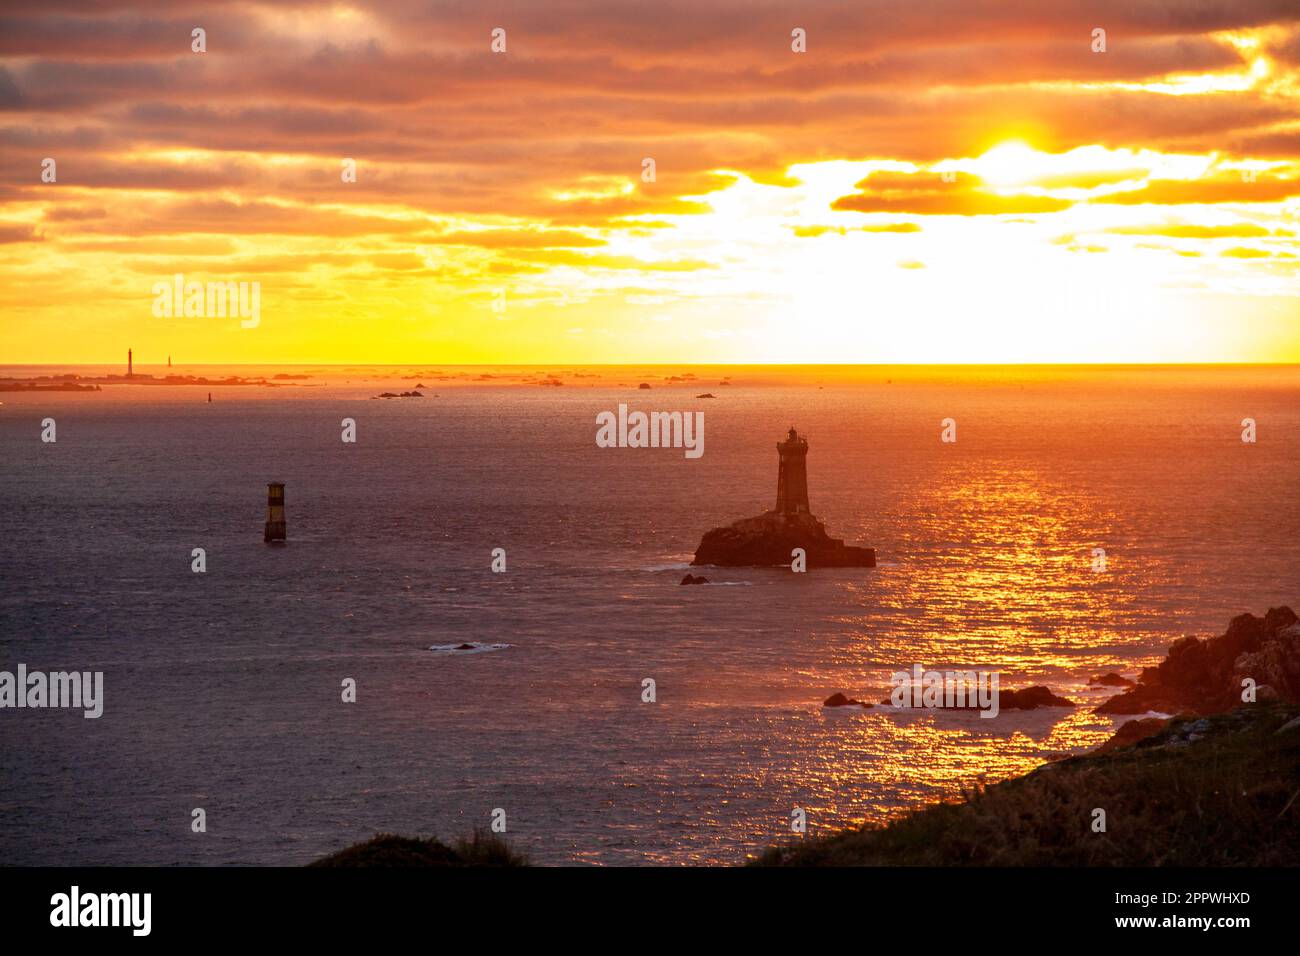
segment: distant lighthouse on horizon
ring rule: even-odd
[[[128,366],[127,377],[133,377],[133,354],[131,349],[129,347],[128,352]]]

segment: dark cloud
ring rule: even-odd
[[[44,237],[38,233],[33,226],[21,224],[8,224],[0,223],[0,244],[5,244],[42,241]]]

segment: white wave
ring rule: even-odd
[[[448,654],[467,655],[502,650],[515,646],[507,643],[462,642],[457,644],[439,644],[431,645],[428,650],[441,654]]]

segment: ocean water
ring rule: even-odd
[[[1220,633],[1233,615],[1300,600],[1300,371],[1295,368],[771,371],[690,369],[685,384],[668,379],[682,370],[554,370],[563,388],[419,367],[425,399],[371,400],[415,384],[371,369],[327,370],[289,388],[106,386],[101,393],[0,394],[0,669],[104,671],[105,711],[98,721],[60,710],[0,710],[0,859],[11,864],[300,864],[382,831],[455,838],[505,811],[509,838],[541,864],[737,863],[790,835],[791,809],[805,809],[811,834],[882,819],[982,780],[993,782],[1104,741],[1116,722],[1093,714],[1089,675],[1153,664],[1181,635]],[[833,535],[878,548],[879,568],[828,571],[705,569],[710,586],[677,585],[703,531],[772,506],[778,441],[792,423],[809,438],[810,502]],[[1003,689],[1042,683],[1088,706],[986,718],[954,713],[823,715],[819,702],[836,690],[874,701],[887,695],[890,673],[916,665],[998,670]],[[595,415],[622,402],[637,410],[705,410],[705,455],[695,461],[672,449],[597,449]],[[262,544],[266,481],[286,481],[288,547]],[[464,642],[509,645],[472,654],[429,649]],[[941,419],[957,420],[957,443],[940,443]],[[357,419],[357,444],[340,441],[342,418]],[[57,420],[57,444],[39,441],[45,416]],[[491,550],[506,549],[508,572],[491,574]],[[1244,417],[1258,421],[1258,442],[1240,441]],[[206,549],[207,573],[190,572],[194,547]],[[191,810],[206,810],[207,833],[191,833]],[[343,679],[356,680],[357,702],[341,702]],[[641,702],[643,679],[656,681],[657,702]],[[1091,570],[1096,547],[1108,555],[1104,573]]]

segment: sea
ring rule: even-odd
[[[1294,366],[1094,367],[245,367],[135,367],[138,375],[194,375],[220,384],[159,384],[116,378],[92,392],[0,392],[0,670],[103,672],[103,716],[70,709],[0,709],[0,861],[13,865],[301,865],[382,832],[454,840],[495,822],[534,863],[558,865],[740,864],[770,846],[882,821],[1099,745],[1119,722],[1092,712],[1112,691],[1087,682],[1110,671],[1134,678],[1183,636],[1220,634],[1233,616],[1300,601],[1300,369]],[[833,536],[878,550],[875,569],[688,568],[704,531],[774,506],[778,443],[792,426],[807,437],[810,504]],[[1002,690],[1045,685],[1079,705],[981,718],[972,712],[822,708],[833,692],[877,703],[890,697],[892,674],[922,668],[997,671]],[[704,450],[597,447],[598,414],[628,410],[704,412]],[[287,545],[263,543],[267,482],[285,482]],[[0,377],[122,375],[123,368],[0,367]],[[269,379],[269,385],[225,384],[227,375]],[[688,569],[710,583],[682,587]]]

